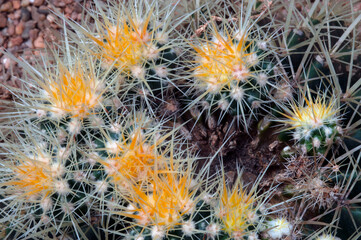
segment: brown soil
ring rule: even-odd
[[[214,119],[204,121],[200,120],[196,123],[193,121],[188,122],[185,126],[187,133],[191,135],[191,141],[195,147],[200,157],[199,167],[203,166],[212,160],[210,174],[220,173],[222,161],[223,167],[227,176],[232,183],[237,176],[237,168],[243,171],[242,177],[245,184],[253,182],[267,169],[267,172],[262,181],[267,186],[266,182],[272,182],[272,178],[279,173],[283,166],[279,157],[282,150],[286,145],[279,141],[275,133],[276,129],[272,127],[268,128],[266,131],[259,134],[257,128],[257,124],[252,124],[249,133],[242,131],[242,127],[237,126],[237,122],[233,121],[233,116],[225,116],[221,123],[217,125],[217,121]],[[190,116],[184,116],[184,119],[190,119]]]

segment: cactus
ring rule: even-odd
[[[79,227],[89,224],[89,219],[86,214],[88,208],[89,198],[89,194],[84,193],[85,189],[89,189],[89,185],[83,183],[80,187],[73,179],[72,163],[75,153],[75,148],[69,145],[62,148],[55,138],[52,139],[40,132],[25,131],[24,133],[31,138],[20,138],[21,145],[9,142],[8,148],[10,156],[3,164],[1,190],[2,202],[5,206],[2,214],[6,216],[2,221],[6,228],[6,237],[14,239],[23,238],[27,236],[32,236],[41,238],[46,237],[53,238],[60,235],[72,234],[77,237],[81,235]]]
[[[57,13],[65,32],[56,48],[44,50],[34,65],[3,51],[23,68],[25,72],[22,89],[8,87],[14,94],[14,103],[7,102],[7,112],[1,114],[0,146],[2,150],[0,167],[0,236],[5,239],[204,239],[234,240],[279,239],[358,239],[360,235],[360,116],[360,43],[358,26],[361,16],[354,9],[354,1],[332,5],[333,1],[259,1],[181,1],[169,4],[162,1],[95,1],[91,10],[86,10],[81,23],[74,22]]]
[[[221,110],[220,119],[227,113],[237,117],[244,127],[248,129],[250,120],[249,117],[255,117],[255,111],[271,98],[271,92],[278,80],[273,70],[276,63],[272,60],[271,39],[262,39],[257,36],[258,32],[250,26],[250,19],[245,19],[237,26],[237,19],[229,21],[221,18],[214,18],[204,25],[198,30],[204,30],[190,44],[192,48],[191,53],[194,57],[191,75],[195,80],[189,84],[192,88],[194,99],[190,104],[191,107],[198,103],[209,115],[213,114],[216,110]],[[218,27],[216,21],[223,23]],[[252,3],[246,7],[252,8]]]
[[[162,95],[171,84],[174,74],[179,67],[175,50],[177,43],[172,38],[170,30],[177,26],[177,20],[172,20],[168,17],[173,13],[170,7],[160,9],[156,1],[150,3],[143,1],[139,3],[133,2],[117,4],[115,1],[108,1],[107,5],[103,6],[98,2],[96,2],[94,11],[88,12],[88,17],[94,19],[95,23],[95,28],[86,28],[82,25],[65,20],[70,24],[75,32],[72,36],[78,42],[83,51],[92,53],[98,59],[99,67],[101,71],[110,73],[117,72],[121,75],[118,78],[119,93],[125,102],[134,106],[138,104],[145,104],[150,109],[155,108],[155,103],[164,100]],[[100,17],[106,20],[100,22]]]
[[[280,113],[288,119],[281,121],[288,126],[287,131],[291,132],[293,139],[298,147],[302,150],[303,153],[310,153],[312,154],[317,153],[324,154],[327,149],[335,142],[342,132],[342,127],[340,126],[338,114],[341,109],[335,105],[337,104],[333,98],[326,100],[325,94],[322,98],[318,95],[314,100],[308,88],[307,95],[303,94],[302,99],[293,103],[290,107],[285,109],[286,114]]]
[[[261,196],[257,196],[256,186],[255,184],[249,192],[241,185],[243,185],[241,181],[237,180],[232,189],[226,186],[224,179],[222,184],[217,205],[215,207],[215,215],[214,224],[218,224],[220,228],[219,235],[227,238],[236,239],[243,239],[246,237],[250,238],[252,237],[256,238],[261,231],[265,215],[260,212],[262,205]],[[211,238],[215,238],[218,235],[214,234]]]
[[[128,231],[129,235],[135,238],[142,237],[147,238],[148,235],[152,239],[161,239],[190,238],[203,235],[207,224],[206,220],[211,213],[209,209],[202,200],[201,195],[202,180],[198,181],[193,179],[192,166],[182,167],[184,166],[175,166],[171,163],[163,169],[156,170],[154,175],[150,181],[150,187],[138,186],[134,186],[132,190],[132,196],[127,199],[129,206],[124,215],[132,219],[131,227]]]

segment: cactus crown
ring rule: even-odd
[[[328,103],[325,97],[320,97],[319,95],[314,99],[312,98],[310,93],[308,91],[308,96],[303,98],[305,104],[298,105],[292,105],[289,115],[284,115],[288,118],[285,122],[291,126],[290,129],[294,129],[300,127],[308,129],[318,128],[326,124],[331,123],[336,123],[338,116],[337,118],[338,109],[336,108],[336,104],[335,100],[330,99]]]
[[[152,38],[155,34],[149,31],[148,26],[151,15],[149,14],[146,20],[126,18],[123,16],[118,18],[115,23],[107,21],[103,29],[99,30],[99,36],[96,37],[92,35],[89,36],[98,47],[97,54],[111,65],[114,61],[116,67],[122,70],[129,71],[129,67],[132,66],[138,65],[142,66],[148,52],[149,55],[152,50]],[[158,53],[156,48],[151,52],[155,55]]]
[[[165,230],[173,230],[182,224],[185,217],[194,214],[196,210],[196,205],[199,198],[198,193],[199,195],[200,184],[194,184],[194,173],[189,169],[193,169],[192,165],[187,167],[181,162],[173,163],[176,160],[171,157],[167,165],[164,165],[160,168],[155,167],[154,174],[148,179],[149,181],[147,185],[133,184],[130,190],[130,195],[127,199],[130,205],[135,207],[131,210],[127,209],[124,215],[132,218],[135,220],[135,224],[141,227],[158,226]]]
[[[58,72],[50,75],[48,81],[44,84],[43,88],[46,95],[45,99],[50,103],[52,110],[55,114],[60,113],[69,114],[73,117],[84,117],[91,114],[92,109],[98,106],[102,97],[100,83],[93,72],[87,69],[78,62],[70,69],[59,62]]]
[[[199,46],[194,45],[193,47],[196,52],[196,58],[195,62],[197,66],[193,68],[195,78],[199,81],[200,87],[203,85],[210,92],[216,92],[225,87],[231,88],[231,84],[234,84],[234,81],[246,82],[248,77],[250,77],[250,67],[256,64],[255,53],[252,49],[252,42],[247,41],[247,35],[238,33],[234,36],[227,32],[225,35],[216,30],[212,39]]]
[[[255,188],[249,192],[244,188],[242,183],[239,178],[231,190],[226,184],[223,179],[223,189],[220,195],[219,205],[218,214],[221,220],[223,227],[223,229],[228,235],[237,239],[242,239],[242,237],[247,236],[249,232],[250,228],[256,220],[257,212],[257,199],[254,193]]]
[[[119,140],[110,140],[106,145],[107,152],[111,155],[105,160],[101,161],[104,166],[107,173],[108,173],[108,177],[111,177],[111,181],[117,184],[126,178],[135,182],[141,181],[143,179],[147,179],[151,176],[155,166],[155,163],[161,165],[165,154],[159,151],[159,147],[155,140],[145,134],[140,126],[129,133],[123,132]]]
[[[13,187],[14,191],[18,191],[27,199],[35,199],[40,196],[43,197],[47,197],[54,189],[54,178],[50,166],[49,166],[43,162],[32,159],[23,159],[19,160],[19,164],[13,167],[14,175],[13,179],[5,184]]]

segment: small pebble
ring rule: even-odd
[[[71,14],[73,11],[73,9],[68,6],[66,6],[64,12],[67,14]]]
[[[7,18],[4,14],[0,14],[0,28],[3,28],[7,26]]]
[[[42,14],[39,15],[39,20],[42,21],[44,21],[46,19],[46,15]]]
[[[30,29],[29,34],[29,38],[33,41],[38,37],[39,29]]]
[[[31,40],[30,39],[25,42],[25,46],[29,48],[33,48],[33,44]]]
[[[29,6],[30,2],[29,0],[22,0],[21,2],[21,6],[24,7],[25,7]]]
[[[45,14],[46,15],[50,13],[49,8],[49,7],[43,5],[38,8],[38,12],[41,14]]]
[[[13,3],[13,8],[15,9],[19,9],[21,6],[21,1],[19,0],[13,0],[12,5]]]
[[[4,36],[3,38],[0,34],[0,46],[3,45],[4,41],[5,41]]]
[[[10,24],[8,27],[7,32],[8,35],[10,36],[14,35],[15,31],[15,27],[14,24]]]
[[[8,28],[5,28],[1,30],[1,34],[0,35],[5,36],[9,36],[8,33]]]
[[[21,10],[21,20],[25,22],[29,20],[30,20],[31,15],[30,11],[26,8],[23,7]]]
[[[44,0],[34,0],[33,3],[33,5],[39,7],[37,6],[41,6],[44,2]]]
[[[36,24],[36,21],[32,20],[28,21],[25,23],[25,28],[30,28],[31,29],[35,28]]]
[[[77,13],[82,13],[83,9],[82,5],[78,2],[77,2],[74,7],[74,11]]]
[[[45,15],[44,18],[45,20],[39,21],[37,23],[39,29],[43,30],[45,28],[49,27],[50,25],[49,21],[47,20],[45,18]]]
[[[14,18],[16,19],[20,19],[21,17],[21,10],[19,9],[15,11],[14,14]]]
[[[36,30],[33,28],[35,28],[36,22],[34,21],[29,21],[25,23],[25,25],[22,35],[23,39],[28,39],[30,34],[31,29],[32,30]],[[36,34],[36,37],[34,39],[38,36]]]
[[[58,0],[52,0],[52,4],[53,2],[54,6],[59,7],[65,7],[66,5],[66,3]]]
[[[21,35],[23,33],[24,29],[25,26],[23,25],[25,25],[24,22],[20,22],[17,26],[16,24],[15,31],[15,32],[17,35]]]
[[[76,20],[77,20],[78,14],[75,12],[74,11],[71,15],[71,19]]]
[[[16,46],[20,46],[23,41],[22,37],[20,36],[16,36],[18,37],[11,38],[8,46],[10,48]]]
[[[13,21],[15,20],[15,16],[13,12],[11,13],[10,13],[7,15],[8,21],[9,19]]]
[[[37,8],[33,6],[32,8],[31,6],[31,15],[32,19],[36,21],[37,23],[39,20],[40,14],[38,13]]]
[[[44,40],[43,37],[39,36],[35,39],[34,43],[33,43],[35,48],[44,48],[45,46]]]
[[[55,19],[54,15],[50,14],[48,15],[47,15],[46,19],[51,23],[52,23],[56,20]]]
[[[7,2],[3,4],[1,4],[0,8],[0,12],[9,12],[13,10],[13,6],[12,2]]]

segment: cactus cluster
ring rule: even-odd
[[[163,1],[108,1],[97,1],[85,12],[81,24],[70,20],[58,13],[58,23],[65,27],[58,44],[43,50],[34,63],[28,63],[3,51],[24,69],[22,89],[8,87],[15,99],[1,116],[0,146],[2,150],[0,166],[0,237],[6,239],[121,239],[148,240],[173,239],[266,240],[276,239],[355,240],[361,237],[360,191],[361,187],[360,161],[361,123],[360,103],[361,67],[360,11],[356,9],[356,1],[250,1],[179,1],[169,4]]]

